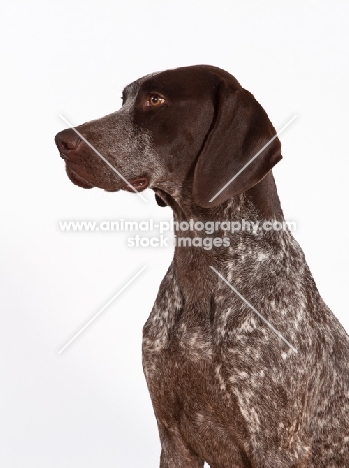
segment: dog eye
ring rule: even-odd
[[[145,104],[146,106],[157,107],[161,106],[165,101],[165,99],[161,96],[157,94],[153,94],[149,96]]]

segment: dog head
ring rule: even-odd
[[[144,77],[128,85],[123,92],[121,109],[114,113],[71,129],[64,130],[56,135],[56,143],[60,153],[66,164],[67,173],[72,182],[84,188],[99,187],[108,191],[129,190],[141,191],[148,187],[161,190],[170,195],[179,194],[185,191],[199,206],[206,207],[216,206],[254,186],[261,181],[281,158],[281,146],[274,129],[265,111],[250,93],[241,87],[237,80],[227,72],[215,67],[200,65],[169,70]]]

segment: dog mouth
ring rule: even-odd
[[[134,192],[135,189],[138,193],[144,190],[149,186],[149,182],[147,178],[145,177],[138,177],[130,180],[129,179],[129,183],[124,185],[125,186],[121,187],[130,192]]]
[[[149,181],[147,177],[143,176],[138,177],[134,178],[128,180],[128,183],[126,183],[120,187],[104,187],[99,185],[100,187],[109,192],[114,192],[123,189],[130,192],[134,192],[135,191],[140,192],[146,189],[149,185]],[[90,189],[96,186],[89,182],[81,175],[81,171],[79,169],[79,174],[74,170],[70,167],[66,169],[68,176],[72,183],[82,188],[86,189]]]
[[[85,189],[89,189],[93,188],[93,185],[88,182],[83,178],[71,169],[69,171],[67,168],[67,174],[72,183],[80,187]]]

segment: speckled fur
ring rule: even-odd
[[[155,306],[144,328],[143,355],[144,368],[159,425],[175,439],[179,438],[201,458],[193,460],[185,453],[181,462],[163,463],[163,467],[202,466],[202,460],[207,461],[211,467],[349,467],[349,348],[348,337],[338,321],[323,302],[305,261],[303,252],[289,231],[275,232],[259,232],[255,235],[247,232],[231,235],[231,246],[226,252],[206,251],[195,249],[176,249],[173,262],[161,285]],[[212,265],[299,351],[295,353],[206,266]],[[235,219],[238,203],[233,201],[215,212],[216,219]],[[238,213],[245,219],[255,219],[254,209],[244,197],[240,197]],[[164,453],[171,452],[170,436],[162,439]],[[187,276],[192,278],[190,284],[179,270],[185,263]],[[191,219],[203,219],[198,215],[191,213]],[[204,266],[198,276],[198,264]]]
[[[156,302],[143,331],[143,366],[158,425],[162,448],[160,462],[160,468],[202,468],[205,461],[213,468],[335,468],[349,468],[349,339],[341,325],[321,299],[300,247],[289,231],[244,231],[233,234],[218,232],[214,236],[229,237],[231,247],[208,250],[195,247],[177,247],[170,267],[161,284]],[[188,96],[188,78],[198,72],[203,80],[209,74],[219,74],[221,80],[229,81],[228,74],[221,70],[203,66],[174,70],[144,78],[126,87],[125,106],[115,114],[79,127],[82,133],[128,178],[143,175],[149,178],[149,185],[163,202],[172,207],[176,221],[218,221],[284,219],[281,210],[263,212],[262,206],[269,206],[271,198],[279,204],[271,170],[257,186],[268,187],[256,196],[249,190],[235,195],[211,208],[200,206],[193,196],[192,187],[195,183],[194,166],[217,113],[207,99],[186,100],[192,107],[198,102],[193,119],[198,123],[194,132],[187,128],[189,124],[183,124],[183,132],[173,136],[174,143],[159,144],[159,137],[145,118],[139,122],[140,109],[134,103],[149,83],[161,84],[160,90],[165,93],[170,79],[181,84]],[[79,177],[78,181],[115,191],[124,187],[120,181],[91,151],[83,147],[67,161],[68,175],[72,169]],[[296,348],[297,354],[269,328],[209,267],[215,268]],[[201,237],[203,232],[179,232],[177,236]],[[235,91],[241,88],[231,76],[230,86]],[[176,151],[187,158],[172,160]],[[186,119],[182,106],[180,119]]]

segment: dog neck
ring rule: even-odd
[[[211,265],[223,274],[227,274],[227,264],[237,273],[247,266],[241,259],[248,256],[248,262],[257,262],[262,243],[267,246],[279,244],[283,237],[280,232],[264,231],[262,227],[264,222],[284,221],[284,219],[273,176],[270,172],[262,181],[248,191],[233,198],[216,207],[207,209],[197,205],[188,194],[170,195],[162,191],[155,191],[173,210],[176,241],[174,260],[174,265],[175,274],[183,294],[189,300],[208,302],[217,279],[210,269]],[[206,277],[195,278],[198,272],[208,271]],[[248,245],[249,252],[241,252]]]

